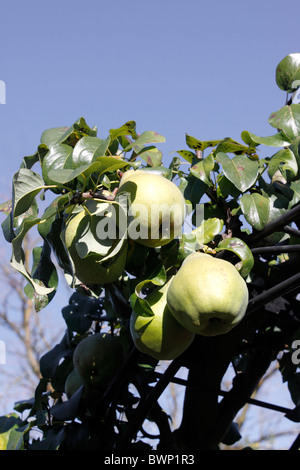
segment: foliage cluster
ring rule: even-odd
[[[61,313],[67,326],[62,341],[40,359],[41,378],[33,398],[16,403],[14,413],[0,418],[0,447],[10,449],[107,449],[152,448],[136,435],[149,437],[142,426],[145,419],[155,422],[159,430],[160,450],[217,448],[221,442],[233,443],[241,437],[232,423],[235,415],[248,399],[272,361],[278,360],[283,379],[288,385],[295,407],[287,418],[299,422],[300,387],[298,366],[291,361],[293,340],[299,339],[299,302],[297,295],[299,287],[300,193],[300,104],[296,101],[300,78],[300,53],[287,55],[278,65],[276,71],[276,83],[286,94],[285,106],[271,114],[268,121],[274,130],[269,137],[261,137],[245,130],[241,134],[241,142],[228,138],[204,140],[185,134],[186,149],[177,150],[167,167],[158,145],[164,142],[164,137],[151,130],[138,134],[135,121],[129,121],[100,138],[96,127],[89,127],[82,117],[69,127],[50,128],[42,133],[40,144],[33,155],[24,157],[12,183],[12,199],[0,206],[6,217],[1,226],[5,237],[12,247],[11,265],[27,279],[26,293],[39,313],[54,298],[58,283],[58,269],[62,271],[74,292]],[[139,353],[133,346],[129,331],[129,319],[135,302],[147,303],[146,297],[153,287],[164,285],[169,276],[176,272],[187,255],[196,251],[204,252],[231,261],[248,284],[250,298],[248,311],[243,322],[230,333],[214,338],[196,337],[193,343],[181,357],[173,361],[163,377],[157,373],[158,361]],[[124,170],[141,169],[162,175],[178,185],[188,205],[191,228],[184,224],[182,236],[162,247],[148,248],[129,239],[126,266],[123,274],[116,282],[83,286],[74,275],[73,265],[61,235],[70,215],[83,208],[88,212],[108,204],[115,204],[114,197]],[[96,334],[104,329],[119,338],[124,352],[124,363],[110,384],[102,388],[80,386],[69,399],[65,393],[65,382],[73,367],[72,359],[76,345],[90,333]],[[160,394],[182,365],[189,369],[182,421],[179,430],[171,431],[169,420],[158,402]],[[42,242],[32,252],[32,270],[28,272],[24,264],[23,242],[28,232],[36,228]],[[231,391],[219,403],[218,394],[222,377],[231,363],[236,373]],[[101,243],[91,228],[85,239],[87,256],[92,255],[96,245]],[[103,262],[110,263],[118,249],[107,252]],[[204,217],[200,225],[196,225],[199,206],[203,209]],[[36,439],[32,433],[37,428],[43,439]],[[262,150],[269,156],[259,156]]]

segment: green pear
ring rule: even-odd
[[[185,200],[181,191],[174,183],[159,174],[148,172],[141,170],[130,170],[125,172],[120,182],[116,200],[120,201],[120,198],[126,194],[130,194],[130,203],[129,212],[133,220],[128,229],[130,238],[148,247],[158,247],[166,244],[181,234],[182,228],[186,213]]]
[[[71,398],[72,396],[80,387],[82,385],[86,382],[85,381],[78,373],[74,368],[67,377],[65,384],[65,392],[68,398]]]
[[[119,242],[119,238],[108,238],[100,242],[91,237],[87,239],[87,243],[92,242],[93,253],[83,256],[87,253],[80,252],[80,246],[87,247],[84,239],[87,235],[96,216],[90,216],[83,210],[72,216],[67,223],[64,235],[64,239],[66,247],[73,262],[76,277],[85,285],[104,284],[116,281],[122,274],[125,268],[127,252],[127,241],[121,246],[119,251],[104,262],[105,257],[113,251]]]
[[[123,361],[123,351],[119,341],[116,337],[108,333],[96,333],[88,336],[80,341],[76,347],[74,352],[73,359],[74,370],[87,382],[97,387],[105,385],[112,380],[116,373],[119,369]]]
[[[140,307],[133,310],[130,320],[130,332],[135,345],[141,352],[159,360],[170,360],[174,359],[183,353],[193,341],[195,335],[181,326],[171,313],[167,305],[167,291],[171,281],[169,281],[162,287],[157,287],[148,295],[146,299],[153,312],[154,316],[144,316],[145,312],[141,312]]]
[[[191,332],[206,336],[214,336],[228,332],[238,324],[244,316],[248,305],[248,289],[246,283],[237,270],[230,262],[212,256],[212,255],[197,252],[191,254],[185,259],[180,268],[172,279],[167,295],[167,302],[171,312],[179,323]]]

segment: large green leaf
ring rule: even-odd
[[[14,175],[13,180],[13,214],[15,218],[27,211],[30,207],[37,194],[44,188],[46,187],[44,183],[43,178],[38,174],[29,169],[22,168]]]
[[[242,138],[245,143],[250,146],[254,146],[254,147],[261,144],[262,145],[276,147],[284,147],[290,145],[292,141],[291,140],[285,133],[286,132],[281,131],[274,135],[265,137],[260,137],[248,131],[243,131],[241,135]]]
[[[268,173],[271,178],[278,169],[282,172],[288,171],[287,170],[291,172],[293,176],[296,176],[298,172],[298,164],[295,156],[293,152],[288,148],[282,149],[275,153],[270,159],[268,165]]]
[[[50,148],[52,146],[62,142],[65,140],[67,135],[73,131],[73,128],[67,127],[54,127],[56,128],[47,129],[42,133],[40,141],[41,141],[41,144],[45,144],[46,146]]]
[[[224,152],[219,152],[216,156],[216,160],[222,165],[223,171],[228,180],[232,182],[241,192],[244,192],[252,186],[255,182],[257,178],[259,171],[259,167],[258,162],[254,160],[250,160],[247,156],[243,155],[238,155],[231,159]]]
[[[279,88],[289,93],[293,92],[300,84],[296,82],[300,80],[300,53],[293,53],[288,55],[278,63],[276,70],[276,82]]]
[[[42,166],[42,172],[44,180],[47,185],[55,184],[55,181],[51,180],[48,175],[51,170],[73,169],[72,156],[73,148],[68,145],[58,143],[49,148],[49,150],[46,154],[43,159]]]
[[[220,152],[226,153],[230,153],[239,154],[244,153],[249,154],[253,152],[253,149],[250,149],[242,144],[230,138],[224,138],[218,145],[214,152],[216,155]]]
[[[109,146],[110,142],[110,137],[105,140],[98,138],[99,137],[83,136],[77,143],[74,148],[72,158],[73,164],[73,168],[77,168],[89,163],[91,163],[96,160],[97,157],[104,156]]]
[[[240,258],[241,262],[236,265],[236,266],[240,273],[242,277],[247,277],[251,271],[253,267],[254,263],[254,259],[251,251],[247,244],[240,239],[235,237],[227,238],[222,240],[218,245],[216,251],[228,250],[234,253]]]
[[[292,105],[287,105],[282,108],[276,112],[272,113],[269,118],[268,121],[272,126],[276,128],[284,131],[292,140],[300,135],[300,104],[290,104]]]
[[[244,216],[246,220],[251,226],[257,230],[262,230],[268,221],[269,219],[269,198],[265,197],[258,193],[254,193],[252,194],[245,194],[241,197],[240,201],[240,205]]]

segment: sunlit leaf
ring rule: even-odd
[[[223,171],[228,180],[232,182],[241,192],[244,192],[252,186],[255,182],[257,178],[259,170],[259,166],[257,161],[250,159],[244,155],[238,155],[231,159],[224,153],[221,152],[216,155],[216,159],[222,166]]]
[[[293,53],[288,55],[281,60],[277,66],[276,71],[276,82],[279,88],[289,93],[295,91],[300,84],[300,53]]]
[[[235,237],[230,238],[226,238],[221,241],[216,249],[216,251],[228,250],[234,253],[240,258],[241,262],[236,266],[240,273],[242,277],[247,277],[251,271],[254,265],[254,259],[252,253],[250,249],[246,243],[240,239]]]

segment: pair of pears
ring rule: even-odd
[[[207,254],[197,252],[191,254],[185,259],[177,273],[162,287],[157,287],[146,299],[153,313],[152,317],[142,314],[138,309],[134,309],[131,316],[130,327],[132,338],[137,348],[142,352],[160,360],[172,360],[182,354],[191,344],[196,334],[207,336],[215,336],[229,332],[244,318],[248,303],[248,289],[246,283],[234,266],[227,261],[219,259]]]

